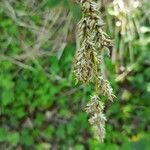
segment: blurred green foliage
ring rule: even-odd
[[[32,149],[43,150],[56,149],[67,150],[65,149],[81,150],[85,149],[98,150],[102,149],[109,150],[150,150],[150,108],[150,65],[149,36],[147,32],[142,35],[142,39],[135,38],[133,42],[133,48],[135,60],[134,62],[127,61],[123,72],[119,71],[116,75],[116,70],[119,70],[120,66],[119,62],[112,64],[111,60],[106,57],[105,61],[108,75],[115,92],[117,99],[113,104],[106,107],[106,114],[108,119],[106,129],[107,133],[105,143],[101,144],[94,137],[88,121],[88,117],[83,110],[84,106],[88,102],[91,91],[91,87],[85,87],[81,85],[75,85],[75,82],[72,71],[72,64],[76,46],[74,40],[68,42],[59,59],[58,59],[57,55],[48,56],[29,60],[19,60],[14,56],[22,54],[21,40],[25,40],[30,46],[35,37],[29,29],[18,25],[6,11],[7,9],[3,4],[11,8],[6,2],[2,1],[0,4],[0,87],[0,150],[14,149],[18,150],[22,149],[28,150]],[[60,7],[64,9],[63,11],[70,12],[73,17],[71,22],[76,24],[80,17],[81,16],[79,6],[74,4],[68,0],[44,0],[36,7],[43,11]],[[33,9],[28,7],[23,2],[17,1],[19,2],[10,3],[15,10],[20,11],[25,18],[22,19],[35,25],[40,25],[42,20],[38,13],[30,16],[23,14],[23,12],[30,11]],[[43,46],[46,52],[48,47],[45,42]],[[147,28],[147,22],[141,24]],[[123,57],[128,58],[128,53]],[[141,12],[141,18],[144,16]],[[119,79],[116,83],[115,79]]]

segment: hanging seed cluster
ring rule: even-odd
[[[86,105],[85,111],[89,114],[90,118],[89,121],[91,125],[92,125],[95,131],[96,136],[99,140],[103,142],[105,137],[105,124],[106,118],[104,114],[103,113],[104,106],[102,102],[99,101],[99,97],[96,95],[95,95],[91,97],[91,101]]]
[[[100,9],[100,5],[94,0],[78,0],[79,4],[81,5],[82,13],[82,17],[78,25],[78,37],[80,42],[80,46],[77,50],[75,55],[74,66],[74,72],[77,80],[80,81],[84,83],[89,83],[91,82],[95,83],[95,95],[91,97],[91,100],[87,105],[85,109],[87,113],[88,113],[90,117],[89,121],[95,130],[95,133],[99,139],[103,142],[105,137],[105,123],[106,119],[104,113],[103,115],[103,110],[104,108],[103,103],[98,100],[100,100],[99,96],[102,95],[107,96],[108,100],[113,101],[114,96],[113,91],[109,83],[102,75],[100,67],[101,66],[102,50],[108,50],[111,46],[112,48],[112,42],[109,37],[103,30],[104,23],[103,22],[101,18]]]

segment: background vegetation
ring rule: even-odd
[[[92,90],[90,86],[86,87],[80,84],[76,85],[72,71],[72,64],[74,55],[76,48],[76,35],[75,28],[81,16],[80,8],[74,1],[68,0],[1,0],[0,3],[0,150],[41,150],[58,149],[65,150],[67,149],[80,150],[88,149],[93,150],[98,150],[102,149],[109,150],[150,150],[150,56],[149,15],[149,10],[150,6],[148,1],[141,1],[135,5],[136,9],[128,7],[134,5],[126,5],[122,8],[127,8],[130,10],[127,14],[114,8],[114,3],[105,0],[102,4],[103,18],[106,24],[105,29],[114,40],[114,47],[111,52],[111,59],[105,55],[105,74],[108,78],[115,91],[117,98],[112,105],[108,104],[106,108],[106,114],[108,119],[106,129],[107,133],[105,143],[101,144],[93,136],[88,120],[87,114],[82,110],[88,101]]]

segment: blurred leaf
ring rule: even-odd
[[[12,132],[8,134],[7,140],[12,146],[16,146],[19,142],[20,137],[18,133],[16,132]]]
[[[30,146],[34,143],[33,137],[32,136],[28,130],[25,129],[21,131],[21,137],[20,135],[21,141],[21,143],[25,145]]]
[[[59,3],[60,5],[61,0],[48,0],[46,5],[49,7],[56,7]]]

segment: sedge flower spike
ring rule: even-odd
[[[74,60],[74,73],[76,77],[77,81],[79,81],[83,83],[91,83],[91,82],[95,83],[95,91],[96,95],[92,96],[90,101],[86,106],[85,110],[86,112],[89,116],[89,122],[92,126],[95,132],[95,134],[101,142],[103,142],[105,137],[105,124],[106,118],[103,112],[104,106],[104,105],[100,100],[99,95],[103,95],[109,100],[112,102],[114,98],[113,90],[110,85],[109,81],[106,80],[102,75],[100,67],[102,64],[101,58],[103,57],[102,52],[104,50],[108,51],[113,44],[109,37],[103,30],[103,26],[105,25],[102,20],[100,10],[100,5],[95,1],[97,0],[77,0],[81,7],[82,11],[82,17],[79,23],[78,24],[78,33],[79,47],[76,52]]]

